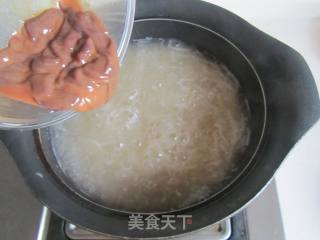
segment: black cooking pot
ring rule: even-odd
[[[308,67],[301,55],[291,48],[260,31],[239,17],[219,7],[205,2],[194,0],[138,0],[136,18],[132,38],[137,39],[149,37],[160,38],[175,38],[195,47],[207,54],[224,63],[240,82],[242,93],[246,96],[250,110],[251,139],[249,146],[239,162],[239,170],[217,191],[208,199],[198,204],[182,210],[171,212],[170,215],[191,215],[193,221],[184,230],[182,224],[176,224],[176,231],[169,228],[162,230],[128,230],[128,223],[130,213],[110,209],[91,199],[79,191],[66,179],[58,165],[56,157],[51,147],[51,133],[50,128],[33,131],[0,131],[1,138],[16,161],[26,181],[38,199],[61,217],[79,225],[101,233],[119,236],[142,238],[163,237],[181,234],[202,228],[228,217],[246,204],[258,194],[270,180],[289,151],[304,133],[318,120],[320,113],[319,98],[314,80]],[[154,214],[159,217],[164,214]]]

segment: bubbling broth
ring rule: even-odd
[[[100,109],[85,113],[52,128],[53,146],[62,170],[78,189],[88,196],[101,202],[108,207],[127,211],[161,211],[179,209],[200,201],[210,196],[236,167],[237,159],[236,155],[248,145],[249,138],[248,119],[248,111],[245,105],[245,101],[241,96],[238,83],[226,67],[203,56],[200,52],[175,40],[148,39],[137,41],[131,44],[126,57],[126,61],[122,69],[118,88],[112,100]]]

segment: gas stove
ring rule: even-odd
[[[24,181],[13,160],[2,143],[0,141],[0,190],[0,235],[2,240],[22,239],[25,240],[72,240],[83,239],[90,240],[117,239],[110,236],[102,236],[85,230],[65,221],[40,204],[31,193]],[[267,240],[271,239],[278,240],[285,240],[284,236],[275,182],[273,180],[262,193],[244,209],[240,211],[231,218],[206,228],[197,232],[182,236],[176,239],[191,240],[224,240],[228,239],[233,240],[244,240],[248,239],[253,240]]]
[[[56,215],[51,212],[45,206],[42,211],[40,222],[38,229],[37,240],[113,240],[122,239],[117,237],[102,235],[86,230],[71,223],[66,222]],[[240,212],[231,218],[220,222],[199,231],[180,236],[175,237],[174,239],[179,240],[249,240],[247,225],[246,210]]]
[[[223,240],[230,239],[231,235],[232,235],[231,228],[231,223],[230,219],[229,219],[219,223],[215,224],[203,230],[198,231],[198,232],[174,238],[178,240],[207,239],[216,240]],[[65,233],[70,239],[75,240],[86,239],[105,240],[120,239],[118,238],[114,238],[111,236],[104,236],[87,231],[80,228],[72,224],[68,223],[65,226]]]

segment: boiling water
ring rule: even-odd
[[[197,51],[174,40],[140,40],[130,46],[125,63],[121,70],[122,74],[118,88],[113,99],[101,109],[88,113],[83,113],[77,117],[53,129],[54,149],[60,160],[59,164],[64,172],[81,191],[110,207],[124,210],[143,211],[159,211],[180,208],[199,201],[209,196],[213,189],[221,183],[235,166],[237,152],[245,147],[248,143],[247,113],[239,93],[238,84],[224,66],[208,60]]]

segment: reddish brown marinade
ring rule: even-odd
[[[51,8],[37,16],[26,20],[21,30],[10,39],[7,47],[0,50],[0,95],[30,104],[57,110],[74,109],[78,111],[89,111],[107,102],[111,97],[117,81],[119,66],[115,45],[108,35],[106,26],[96,14],[90,11],[82,11],[78,2],[73,0],[62,0],[59,8]]]

